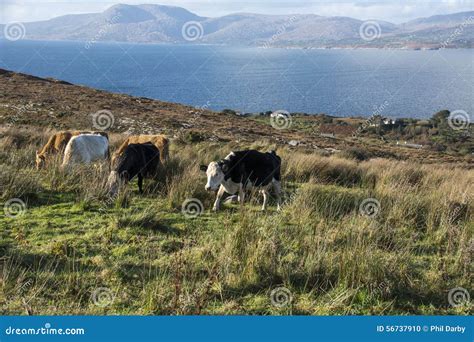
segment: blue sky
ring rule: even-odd
[[[419,1],[413,0],[371,0],[361,1],[335,0],[331,1],[323,0],[312,1],[290,0],[196,0],[179,1],[175,0],[149,1],[143,0],[107,1],[75,0],[71,1],[63,0],[0,0],[0,23],[6,23],[14,21],[24,22],[49,19],[60,15],[93,12],[100,12],[116,3],[138,4],[145,3],[156,3],[183,7],[203,16],[218,16],[238,12],[249,12],[271,14],[311,13],[329,16],[348,16],[360,19],[380,19],[398,23],[419,17],[473,10],[474,6],[474,0],[423,0]]]

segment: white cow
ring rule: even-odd
[[[107,160],[109,157],[109,143],[107,138],[101,135],[89,134],[83,134],[71,138],[66,147],[64,152],[64,156],[62,166],[63,168],[75,164],[87,164],[101,160]]]

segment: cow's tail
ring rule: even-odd
[[[275,170],[273,176],[276,179],[274,180],[280,181],[281,179],[281,158],[277,155],[275,150],[271,150],[269,153],[272,157],[274,165]]]
[[[110,146],[107,147],[106,155],[106,159],[108,167],[108,172],[110,172],[112,168],[112,162],[111,157]]]
[[[160,160],[163,165],[168,159],[169,157],[169,141],[165,136],[162,140],[162,143],[160,153]]]

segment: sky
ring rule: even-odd
[[[472,11],[474,7],[474,0],[367,0],[363,1],[337,0],[314,0],[310,1],[292,0],[188,0],[184,1],[172,0],[159,0],[155,1],[139,0],[125,0],[121,1],[107,0],[98,1],[84,0],[0,0],[0,23],[18,22],[26,22],[44,20],[66,14],[72,14],[100,12],[117,3],[135,4],[150,3],[183,7],[201,16],[215,17],[238,12],[247,12],[267,14],[291,14],[300,13],[305,14],[312,13],[327,16],[348,16],[362,20],[377,19],[398,23],[421,17],[465,11]]]

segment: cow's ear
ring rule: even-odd
[[[227,173],[229,170],[229,166],[225,163],[224,162],[221,166],[222,171],[225,173]]]
[[[208,167],[205,165],[200,165],[200,170],[204,172],[206,172]]]
[[[129,172],[127,171],[123,171],[120,175],[121,178],[124,179],[128,180],[129,176]]]

